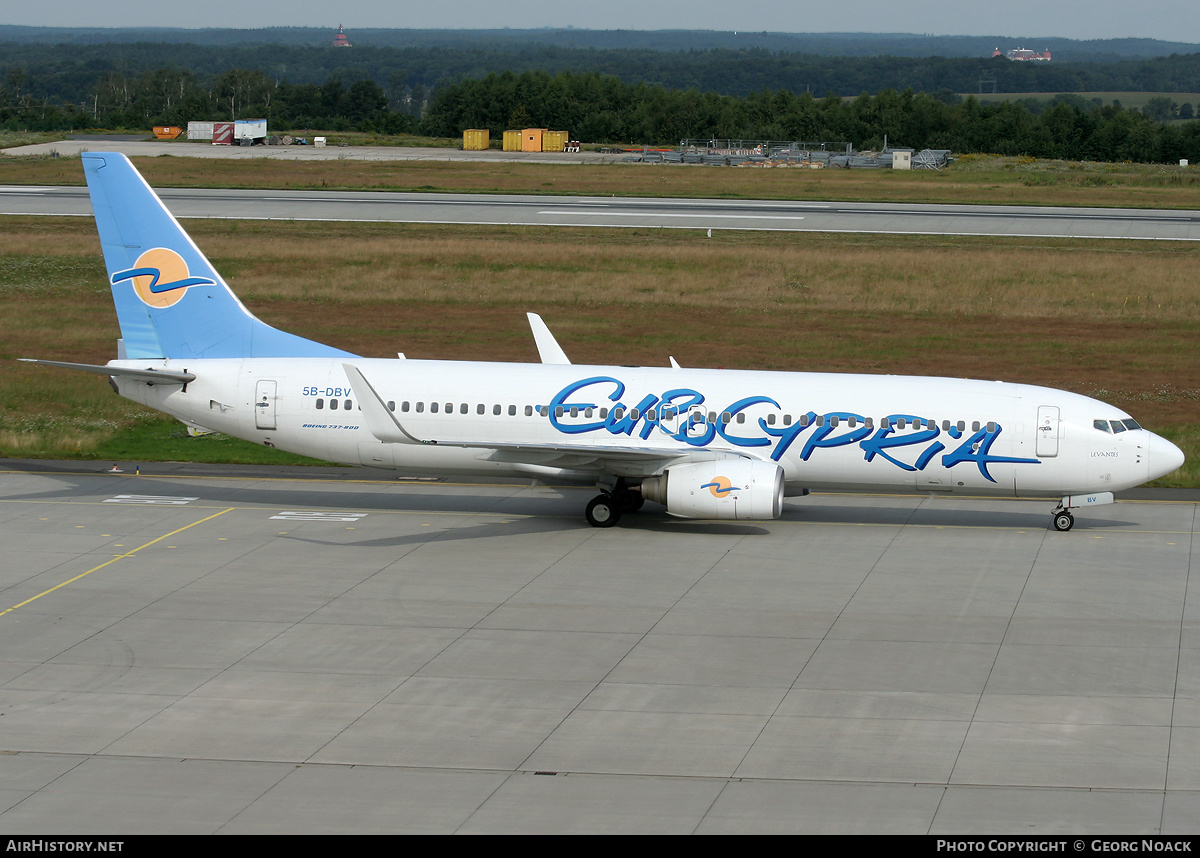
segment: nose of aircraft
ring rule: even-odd
[[[1183,465],[1185,457],[1182,451],[1173,443],[1151,432],[1147,458],[1149,469],[1149,479],[1155,479],[1177,470]]]

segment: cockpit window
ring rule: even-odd
[[[1136,421],[1131,418],[1129,419],[1125,419],[1123,422],[1127,430],[1136,430],[1142,428]]]
[[[1125,426],[1123,422],[1119,420],[1113,420],[1110,424],[1112,432],[1115,434],[1120,433],[1126,431]]]
[[[1107,420],[1094,419],[1094,428],[1107,433],[1111,431]]]

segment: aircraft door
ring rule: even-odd
[[[1040,458],[1057,457],[1060,437],[1060,409],[1056,406],[1039,406],[1037,414],[1037,422],[1036,455]]]
[[[276,418],[277,383],[273,380],[263,380],[259,379],[256,385],[255,414],[255,424],[257,429],[272,430],[277,429]]]
[[[704,434],[705,430],[704,426],[706,419],[706,409],[704,405],[697,404],[690,407],[685,415],[682,415],[682,426],[686,427],[685,434],[689,437],[700,436]]]

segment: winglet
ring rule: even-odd
[[[369,430],[382,443],[421,444],[436,444],[436,441],[427,441],[417,438],[404,429],[395,416],[373,387],[356,367],[350,364],[343,364],[343,368],[351,384],[352,389],[357,390],[357,397]]]
[[[528,318],[542,364],[548,364],[569,365],[571,363],[547,326],[539,315],[534,313],[526,313]]]
[[[673,356],[669,356],[670,364],[671,368],[676,370],[681,369],[681,367]]]

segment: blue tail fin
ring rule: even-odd
[[[348,353],[270,327],[255,317],[241,303],[126,157],[116,153],[84,153],[82,159],[127,357],[132,358],[201,358],[354,356]]]

